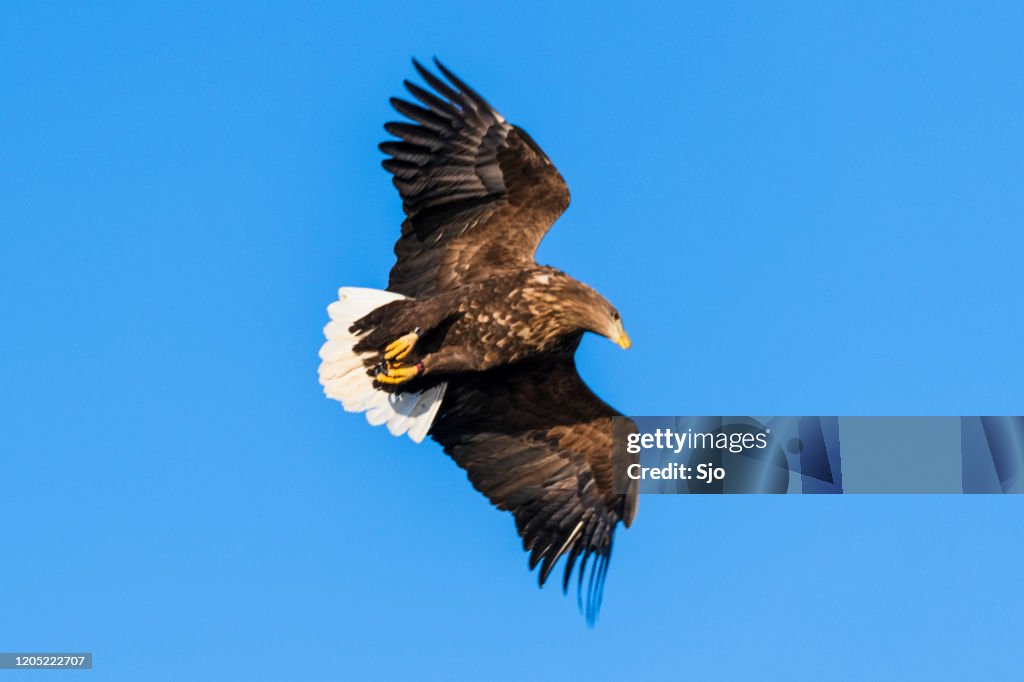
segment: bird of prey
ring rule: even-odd
[[[586,615],[592,621],[599,606],[616,524],[630,525],[637,510],[636,490],[613,490],[613,469],[628,465],[613,450],[612,420],[622,416],[588,389],[576,370],[574,355],[584,332],[601,334],[627,350],[631,344],[617,310],[595,290],[552,267],[536,264],[534,255],[541,239],[570,203],[568,187],[548,157],[525,131],[511,124],[473,90],[435,59],[438,74],[412,62],[428,88],[404,81],[416,103],[392,97],[391,104],[407,121],[386,123],[385,129],[396,138],[379,145],[388,158],[382,161],[401,197],[405,214],[386,291],[344,286],[330,307],[318,376],[327,396],[340,401],[347,412],[364,412],[369,422],[419,442],[428,434],[465,470],[472,485],[500,509],[512,512],[532,569],[538,566],[541,587],[564,555],[563,592],[578,567],[577,591],[582,605],[586,577]]]

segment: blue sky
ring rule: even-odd
[[[437,55],[540,143],[569,181],[574,203],[540,249],[540,258],[599,288],[621,310],[635,345],[629,353],[592,338],[580,350],[581,372],[600,395],[630,414],[1024,414],[1021,295],[1024,210],[1024,11],[1018,3],[797,3],[657,6],[632,3],[391,3],[176,3],[167,7],[33,3],[6,6],[0,28],[0,287],[3,292],[0,435],[0,650],[92,650],[96,679],[307,679],[736,678],[1008,677],[1018,671],[1023,599],[1021,505],[1017,499],[946,497],[644,497],[635,526],[618,536],[600,623],[587,630],[570,597],[534,587],[509,516],[493,511],[435,445],[396,440],[323,398],[315,376],[326,306],[340,285],[384,286],[401,212],[375,147],[412,56]]]

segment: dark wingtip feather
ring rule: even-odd
[[[412,63],[416,71],[422,76],[425,74],[430,73],[428,69],[417,59],[412,57]]]
[[[540,545],[536,545],[533,549],[530,555],[529,562],[529,568],[532,572],[540,562],[544,555],[544,547]],[[541,586],[543,586],[543,581],[540,582]]]
[[[438,93],[447,98],[454,103],[458,103],[460,100],[459,93],[455,90],[447,83],[424,66],[415,59],[413,59],[413,64],[417,71],[427,84],[434,88]]]
[[[562,585],[563,594],[567,594],[575,563],[579,555],[578,548],[574,548],[569,554],[566,561]]]
[[[438,69],[447,79],[451,83],[465,96],[469,98],[478,107],[486,111],[493,109],[483,97],[459,78],[450,70],[441,63],[439,59],[435,56],[433,60],[435,65]]]
[[[542,563],[539,577],[539,581],[541,588],[543,586],[550,575],[556,564],[560,555],[549,552]]]
[[[586,568],[592,554],[590,551],[585,551],[583,555],[583,560],[578,570],[577,589],[577,605],[579,610],[583,611],[582,590],[584,576],[586,572]]]
[[[405,89],[418,100],[427,106],[436,114],[447,117],[451,119],[458,117],[458,112],[450,103],[410,81],[406,78],[403,82]]]
[[[603,555],[598,557],[591,569],[587,590],[585,614],[586,621],[589,627],[595,627],[602,600],[604,580],[607,571],[608,561],[607,555]]]
[[[397,97],[391,97],[389,101],[392,106],[396,111],[409,119],[437,132],[442,132],[449,128],[450,122],[440,115],[432,111]]]

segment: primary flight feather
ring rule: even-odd
[[[605,336],[624,348],[631,346],[618,312],[598,292],[558,270],[535,263],[534,254],[543,236],[569,205],[568,187],[550,160],[524,131],[509,123],[480,96],[435,59],[440,76],[413,61],[427,88],[404,82],[415,103],[393,97],[392,106],[409,120],[385,124],[395,138],[380,145],[406,211],[387,291],[344,287],[330,307],[319,373],[326,395],[340,401],[347,411],[364,412],[371,424],[385,424],[393,435],[407,434],[418,443],[428,434],[466,471],[472,484],[499,508],[511,512],[542,586],[561,557],[566,557],[562,583],[566,590],[575,573],[589,619],[596,615],[617,523],[629,526],[637,510],[636,488],[615,492],[612,473],[628,465],[613,448],[612,421],[621,415],[590,391],[575,369],[574,354],[585,331]]]

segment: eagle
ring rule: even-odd
[[[406,120],[384,125],[393,138],[378,145],[387,156],[382,163],[400,194],[405,214],[386,291],[343,286],[329,307],[318,377],[327,397],[340,401],[346,411],[364,413],[368,421],[419,443],[428,435],[466,472],[472,485],[497,507],[512,513],[532,570],[539,566],[539,585],[544,586],[560,558],[565,557],[562,588],[566,593],[576,570],[578,602],[591,623],[597,615],[617,524],[631,525],[637,511],[637,489],[613,485],[614,470],[626,470],[628,454],[613,447],[613,419],[626,419],[592,392],[578,374],[573,356],[585,332],[602,335],[627,350],[631,345],[618,310],[592,288],[557,269],[535,263],[535,252],[541,240],[571,202],[567,185],[549,158],[524,130],[513,125],[435,58],[436,73],[412,60],[427,88],[406,80],[403,85],[417,102],[392,97],[390,103]]]

